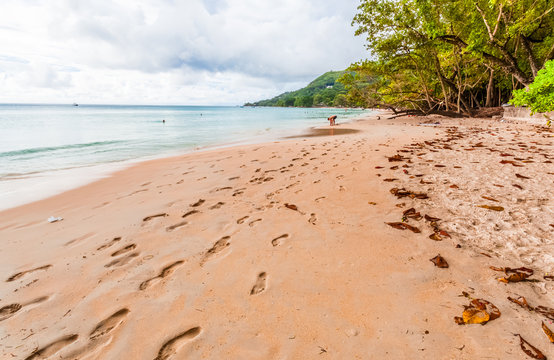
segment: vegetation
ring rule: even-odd
[[[554,111],[554,61],[550,60],[545,64],[544,69],[540,70],[535,78],[533,83],[530,84],[528,89],[522,89],[514,91],[513,98],[511,101],[512,104],[518,106],[528,106],[532,113],[544,113]],[[548,118],[548,125],[550,126],[552,120]]]
[[[400,109],[418,113],[451,112],[470,114],[478,108],[499,106],[510,99],[513,91],[532,85],[530,92],[516,92],[516,99],[514,103],[545,104],[552,100],[552,72],[550,64],[543,72],[539,72],[549,60],[554,58],[554,4],[549,0],[362,0],[352,23],[357,26],[356,34],[366,36],[367,46],[373,59],[353,64],[341,79],[349,91],[347,97],[370,107],[388,107],[396,111]],[[539,73],[539,81],[532,82]],[[539,105],[536,111],[545,108]]]
[[[332,71],[324,74],[317,78],[304,88],[296,91],[284,93],[268,100],[264,100],[253,103],[248,103],[244,106],[266,106],[295,107],[330,106],[356,106],[356,102],[350,101],[351,96],[347,96],[348,90],[343,83],[338,80],[344,77],[355,76],[351,72],[341,71]]]

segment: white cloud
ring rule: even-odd
[[[244,0],[99,0],[91,1],[69,0],[3,0],[0,33],[0,102],[65,102],[185,104],[236,104],[273,96],[282,91],[298,88],[325,71],[342,69],[365,56],[362,39],[354,37],[350,22],[356,10],[357,0],[286,0],[274,1]]]

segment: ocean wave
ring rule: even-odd
[[[11,157],[24,155],[37,154],[58,151],[63,150],[78,149],[101,146],[110,145],[123,142],[121,141],[114,140],[112,141],[102,141],[86,143],[75,144],[61,145],[62,146],[45,147],[31,148],[12,151],[4,152],[0,153],[0,157]]]

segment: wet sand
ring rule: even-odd
[[[524,296],[531,306],[554,307],[552,273],[554,269],[554,205],[551,194],[554,174],[551,132],[534,126],[483,119],[404,118],[389,120],[382,118],[343,124],[335,129],[359,130],[342,136],[315,136],[196,153],[142,163],[79,189],[0,213],[0,269],[4,277],[0,291],[0,357],[24,359],[383,359],[524,359],[517,333],[549,356],[554,356],[553,347],[541,329],[541,320],[554,330],[551,319],[520,307],[506,298]],[[460,294],[487,300],[498,307],[502,316],[483,325],[457,325],[454,320],[470,301]],[[504,274],[489,267],[534,268],[533,280],[506,284],[496,280]],[[385,222],[397,222],[415,227],[421,232],[396,229]],[[450,265],[439,269],[429,260],[440,254]],[[441,219],[428,221],[407,210]],[[47,223],[50,215],[64,217],[63,221]],[[441,122],[436,126],[418,126],[431,120]],[[486,209],[482,205],[503,207],[501,211]]]

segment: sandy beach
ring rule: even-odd
[[[554,357],[554,347],[541,328],[541,322],[554,331],[554,281],[554,203],[552,192],[554,177],[552,131],[540,126],[495,120],[404,117],[392,120],[382,116],[317,130],[314,134],[262,144],[233,147],[144,162],[96,182],[41,201],[0,212],[0,270],[0,359],[497,359],[524,359],[518,334],[549,357]],[[483,324],[458,325],[453,317],[460,316],[472,299],[484,299],[495,305],[502,315]],[[535,273],[523,281],[505,283],[497,280],[510,274],[492,268],[531,268]],[[429,260],[440,254],[450,267],[439,268]],[[526,298],[527,308],[508,300]],[[62,221],[48,223],[49,216],[62,217]]]

